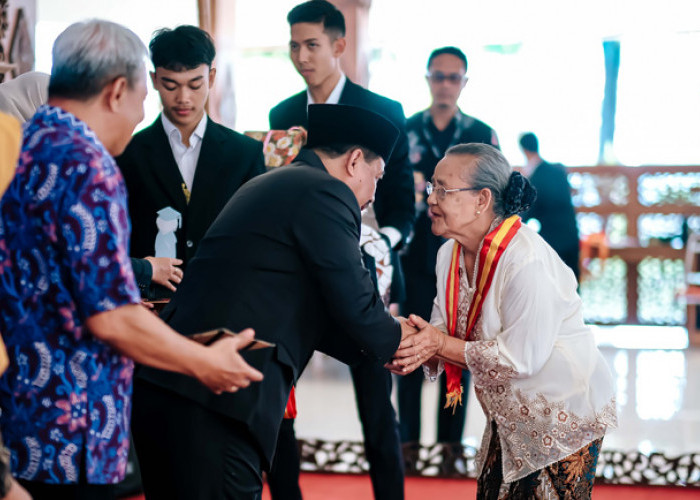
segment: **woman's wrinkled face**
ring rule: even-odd
[[[457,238],[466,234],[466,230],[477,218],[477,203],[480,191],[466,182],[461,174],[465,171],[470,179],[476,160],[472,155],[448,155],[437,164],[432,181],[433,189],[427,200],[429,208],[429,213],[432,223],[432,232],[436,235],[448,238]],[[460,189],[460,191],[449,191]]]

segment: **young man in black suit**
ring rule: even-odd
[[[539,233],[561,258],[572,269],[578,281],[580,272],[579,265],[579,241],[577,221],[571,195],[571,190],[565,168],[560,164],[554,164],[544,161],[539,153],[538,139],[531,131],[521,135],[519,143],[527,162],[523,171],[537,191],[537,198],[528,212],[522,215],[525,222],[535,218],[539,223]]]
[[[390,359],[401,340],[416,330],[387,313],[368,272],[362,265],[359,246],[361,210],[372,201],[375,189],[399,132],[389,121],[368,110],[347,106],[314,105],[309,108],[309,140],[292,165],[257,177],[238,190],[205,235],[180,287],[161,315],[173,327],[186,335],[221,327],[239,331],[241,325],[255,326],[256,338],[276,344],[272,347],[242,352],[243,358],[265,375],[262,382],[232,394],[214,395],[200,384],[168,372],[143,368],[138,374],[134,392],[133,431],[147,499],[260,499],[262,488],[261,470],[268,469],[274,455],[278,432],[292,384],[300,376],[315,349],[351,364],[369,356],[381,365]]]
[[[154,70],[150,75],[154,88],[158,91],[164,110],[153,124],[135,135],[125,151],[117,160],[126,182],[129,195],[129,213],[132,221],[131,256],[140,258],[154,255],[155,241],[159,231],[156,222],[159,212],[168,207],[179,213],[180,224],[175,230],[177,258],[182,261],[183,272],[194,254],[201,238],[228,200],[243,183],[265,171],[261,143],[214,122],[205,114],[205,106],[217,71],[211,66],[216,52],[209,34],[196,27],[184,25],[173,29],[162,29],[155,34],[149,45]],[[168,297],[178,281],[168,288],[153,286],[144,291],[148,298]]]
[[[349,80],[341,70],[340,59],[346,47],[344,15],[334,6],[325,0],[312,0],[298,5],[291,10],[287,17],[291,30],[290,57],[296,69],[306,82],[307,89],[279,103],[269,113],[270,129],[287,129],[291,126],[307,126],[307,106],[312,103],[347,104],[372,110],[390,120],[401,132],[396,148],[387,162],[385,176],[378,184],[373,207],[379,232],[392,250],[393,275],[390,302],[401,302],[404,294],[403,275],[396,250],[406,242],[412,230],[414,215],[413,175],[407,158],[408,151],[403,110],[399,103],[365,89]],[[359,414],[362,424],[365,446],[375,498],[383,500],[403,498],[403,467],[396,415],[390,400],[391,388],[391,376],[376,362],[368,362],[351,368]],[[291,476],[284,479],[288,484],[295,481],[292,458],[288,458],[275,469],[270,483],[275,500],[291,500],[300,498],[297,494],[290,494],[291,487],[275,486],[276,475],[289,476],[286,466],[291,472]],[[280,446],[293,442],[293,429],[291,421],[285,423],[280,435]]]

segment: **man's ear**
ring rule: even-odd
[[[157,90],[157,85],[156,72],[154,71],[150,72],[149,71],[150,78],[154,89]]]
[[[339,58],[345,52],[347,42],[345,37],[339,37],[334,40],[332,45],[333,51],[333,58]]]
[[[118,111],[123,104],[128,87],[127,77],[121,76],[106,86],[103,92],[105,103],[110,111],[114,112]]]
[[[357,175],[357,171],[361,164],[364,156],[362,152],[359,148],[355,148],[349,152],[345,163],[345,167],[347,175],[351,177],[355,177]]]
[[[211,88],[213,86],[216,74],[216,68],[212,67],[209,71],[209,88]]]

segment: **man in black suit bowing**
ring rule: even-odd
[[[415,331],[386,312],[367,270],[363,267],[359,247],[361,210],[373,200],[375,189],[399,132],[390,122],[368,110],[347,106],[316,105],[309,108],[309,141],[294,163],[251,180],[234,195],[206,234],[177,291],[161,316],[178,331],[188,335],[219,327],[239,331],[241,325],[255,326],[256,338],[275,343],[274,347],[243,352],[245,360],[264,374],[263,382],[231,395],[214,395],[199,384],[163,371],[144,368],[138,374],[134,394],[133,431],[147,498],[173,500],[199,498],[259,499],[262,491],[261,469],[269,469],[275,450],[277,434],[291,388],[315,350],[321,350],[349,364],[368,356],[384,364],[394,353],[401,339]]]
[[[394,268],[390,302],[402,302],[404,293],[403,277],[400,260],[395,251],[407,241],[413,227],[415,208],[412,170],[408,162],[408,145],[405,130],[405,116],[399,103],[365,89],[349,80],[340,69],[340,59],[346,47],[344,15],[334,6],[325,0],[313,0],[298,5],[291,10],[287,17],[291,30],[290,57],[296,69],[306,82],[307,89],[281,102],[269,112],[270,129],[286,129],[293,126],[307,126],[307,105],[315,103],[352,105],[372,110],[390,120],[401,132],[392,156],[387,161],[385,177],[378,183],[373,207],[378,229],[392,253],[391,263]],[[396,415],[390,400],[392,376],[377,363],[369,361],[351,368],[359,414],[363,429],[365,450],[369,464],[375,499],[403,499],[403,467]],[[276,487],[272,481],[271,486],[275,500],[293,500],[299,496],[281,493],[291,488]],[[295,442],[283,433],[293,434],[292,425],[285,425],[280,436],[280,444]],[[280,464],[274,471],[282,477],[287,475]]]
[[[151,80],[161,99],[163,111],[153,124],[135,135],[125,151],[117,160],[126,182],[129,195],[129,213],[132,221],[131,256],[140,258],[153,255],[180,259],[184,270],[196,251],[200,239],[234,192],[249,179],[265,171],[261,143],[214,122],[205,114],[205,106],[217,71],[212,66],[216,51],[210,36],[198,27],[185,25],[172,29],[162,29],[155,34],[149,45],[154,69]],[[161,216],[160,225],[173,225],[175,241],[173,256],[164,245],[159,248],[168,255],[158,255],[157,237],[166,233],[156,225],[161,214],[169,215],[169,220]],[[150,298],[169,296],[171,292],[163,287],[152,286],[147,290],[141,289]]]

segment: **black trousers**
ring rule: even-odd
[[[278,436],[277,448],[270,471],[267,476],[267,482],[270,489],[270,493],[273,500],[301,500],[302,496],[299,484],[300,464],[300,459],[296,437],[294,429],[294,419],[283,419]]]
[[[141,471],[145,495],[148,500],[260,500],[262,493],[262,462],[261,453],[245,426],[238,422],[210,410],[192,401],[136,378],[134,385],[132,431]]]
[[[115,495],[115,485],[111,484],[89,484],[85,483],[71,484],[53,484],[31,481],[17,480],[30,494],[34,500],[113,500],[117,498]]]
[[[363,431],[365,453],[370,466],[370,474],[375,500],[393,499],[400,500],[404,498],[404,468],[396,413],[391,402],[392,374],[377,361],[369,359],[351,368],[351,372],[359,416]]]
[[[370,467],[370,475],[375,500],[404,500],[404,468],[396,414],[390,399],[392,384],[391,373],[378,362],[369,360],[350,368],[354,386],[358,412],[363,429],[365,453]],[[278,437],[277,454],[287,453],[283,449],[296,445],[294,440],[289,438],[294,428],[282,426]],[[291,500],[295,498],[284,493],[290,489],[278,487],[278,494],[272,494],[273,500]],[[298,473],[295,479],[290,465],[290,474],[285,475],[288,484],[298,483]],[[280,463],[277,471],[284,466]]]
[[[422,368],[408,375],[399,377],[398,386],[398,399],[401,439],[403,443],[416,443],[420,440],[421,417],[421,395],[424,376]],[[461,442],[466,418],[466,409],[470,377],[470,372],[463,369],[462,378],[462,383],[464,390],[462,405],[457,407],[454,414],[449,410],[443,409],[446,401],[446,389],[445,374],[443,373],[439,381],[440,387],[440,401],[437,411],[437,442],[457,444]]]

